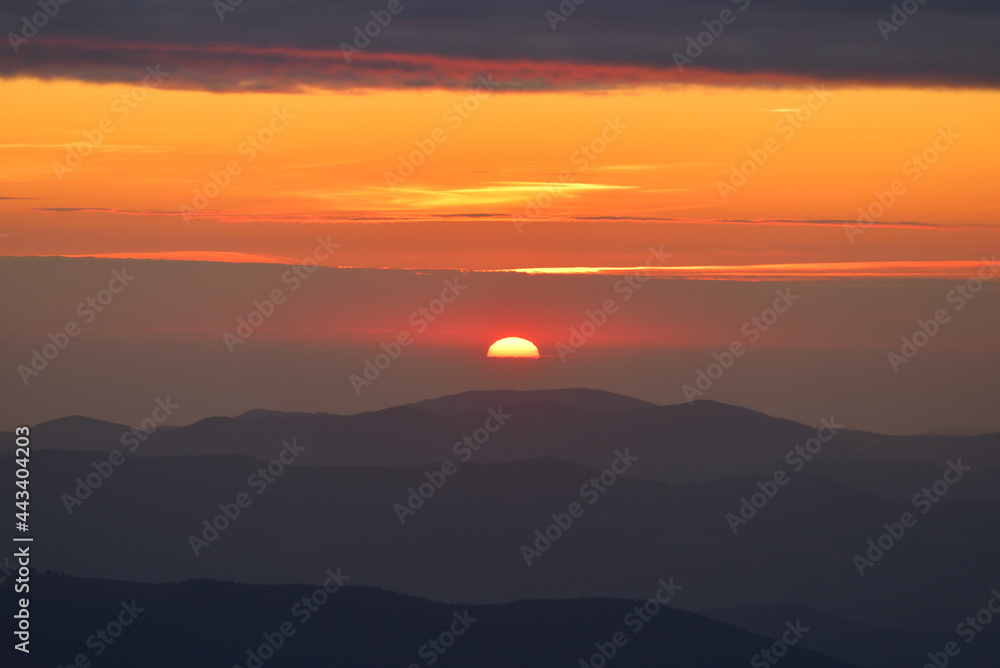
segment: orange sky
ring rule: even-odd
[[[205,93],[152,88],[137,95],[133,86],[17,79],[0,82],[5,104],[0,142],[0,199],[0,211],[3,255],[103,254],[202,259],[299,261],[311,252],[316,236],[330,234],[343,245],[331,265],[356,266],[499,268],[639,265],[649,244],[664,245],[675,266],[842,263],[845,271],[868,273],[859,263],[914,261],[939,276],[943,262],[974,262],[997,246],[995,162],[1000,140],[993,126],[1000,110],[997,91],[827,87],[822,98],[808,86],[756,87],[682,85],[599,92],[503,92],[439,90],[377,90],[296,94]],[[895,202],[877,219],[884,228],[846,230],[842,225],[876,202],[874,191],[889,191],[898,180]],[[69,148],[103,126],[108,131],[98,147],[67,172]],[[434,149],[415,156],[422,163],[390,188],[386,179],[419,144]],[[235,174],[216,197],[199,202],[194,194],[230,166]],[[753,155],[767,159],[741,186],[732,173]],[[934,160],[923,168],[911,159],[926,152]],[[202,210],[182,219],[181,204]],[[257,134],[258,148],[243,142]]]

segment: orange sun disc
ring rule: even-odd
[[[525,358],[536,359],[540,357],[538,349],[533,343],[523,338],[517,337],[506,337],[493,343],[488,350],[487,357],[508,358]]]

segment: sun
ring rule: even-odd
[[[487,353],[487,357],[507,358],[521,358],[536,359],[540,357],[538,349],[533,343],[523,338],[517,337],[507,337],[498,340],[491,345]]]

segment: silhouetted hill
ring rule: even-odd
[[[421,401],[411,405],[417,408],[445,416],[453,416],[476,412],[482,413],[491,408],[502,405],[511,406],[528,403],[551,402],[588,412],[601,413],[613,413],[657,406],[645,401],[605,391],[580,388],[554,390],[509,390],[469,391],[454,395]]]
[[[616,395],[579,390],[552,390],[523,393],[499,392],[467,393],[413,405],[350,416],[252,411],[237,418],[208,418],[182,428],[160,428],[135,450],[138,456],[234,454],[269,460],[275,456],[284,440],[296,438],[310,446],[296,465],[412,467],[456,457],[455,444],[481,430],[492,409],[501,409],[511,418],[474,454],[476,463],[501,463],[543,457],[554,457],[601,469],[619,448],[628,448],[642,458],[644,465],[633,474],[641,478],[676,483],[716,480],[736,475],[770,475],[780,468],[789,469],[789,453],[816,437],[816,428],[707,400],[672,406],[633,405],[636,401]],[[1000,435],[970,437],[886,436],[843,430],[809,462],[808,472],[895,499],[902,499],[910,488],[949,460],[960,457],[978,469],[1000,468]],[[35,449],[120,450],[125,426],[73,417],[36,426],[33,441]],[[588,410],[580,406],[599,404],[620,410]],[[11,438],[6,438],[3,452],[10,452]],[[502,404],[508,397],[519,403]]]
[[[701,611],[703,615],[767,637],[779,639],[787,620],[801,620],[809,629],[800,642],[800,646],[822,654],[868,668],[882,668],[900,666],[920,667],[928,663],[928,652],[940,652],[949,641],[957,641],[961,648],[960,658],[956,659],[956,665],[989,667],[996,665],[996,657],[1000,656],[1000,636],[992,634],[975,639],[973,643],[964,643],[965,639],[948,634],[935,634],[887,629],[843,620],[805,607],[769,605],[723,610]]]
[[[433,602],[369,588],[345,586],[308,610],[300,601],[315,594],[316,587],[297,585],[250,586],[208,580],[156,585],[71,578],[52,574],[34,574],[32,616],[34,632],[31,657],[33,665],[61,665],[83,652],[96,665],[110,667],[247,666],[248,648],[256,649],[284,625],[292,631],[262,665],[273,667],[349,666],[355,668],[419,665],[470,668],[544,668],[577,666],[597,652],[596,643],[607,645],[615,632],[622,632],[627,640],[608,665],[636,668],[664,665],[704,668],[743,665],[771,643],[764,638],[726,624],[668,607],[661,609],[637,630],[622,620],[640,601],[616,599],[586,599],[567,601],[521,601],[495,606],[467,606]],[[794,646],[782,660],[784,666],[808,668],[851,668],[849,664]],[[95,631],[113,621],[135,601],[135,619],[107,646],[94,637]],[[444,639],[440,653],[427,643],[454,629],[463,633]],[[330,568],[336,572],[336,555],[330,555]],[[345,566],[340,575],[351,575]]]
[[[37,439],[39,446],[46,449],[77,450],[99,450],[108,451],[120,447],[120,438],[128,430],[128,426],[80,416],[70,416],[42,423],[31,428],[33,440]],[[14,432],[3,432],[2,444],[3,452],[13,452],[14,442]]]
[[[1000,435],[896,437],[838,428],[836,436],[803,459],[803,445],[816,444],[817,428],[710,401],[664,407],[586,389],[526,392],[472,392],[359,415],[308,414],[258,410],[143,434],[122,425],[73,416],[32,428],[31,526],[37,542],[32,565],[80,577],[151,583],[197,578],[254,584],[319,583],[332,562],[352,574],[352,583],[432,600],[503,605],[551,636],[512,626],[515,615],[494,627],[516,641],[497,653],[497,664],[457,661],[456,665],[566,665],[563,640],[585,629],[601,643],[610,610],[625,599],[647,599],[658,579],[674,577],[685,589],[670,605],[693,612],[703,610],[754,632],[777,637],[782,616],[810,615],[821,623],[804,645],[864,666],[916,665],[955,633],[955,623],[983,608],[996,581],[1000,539]],[[137,586],[175,615],[184,600],[194,615],[208,614],[203,642],[242,637],[256,602],[284,589],[202,583],[171,585],[97,584],[66,604],[92,624],[105,590]],[[684,649],[722,637],[719,656],[680,651],[681,665],[745,665],[761,647],[733,662],[723,630],[687,625]],[[405,643],[443,604],[405,603],[416,621],[385,629],[382,644]],[[658,633],[629,646],[634,658],[616,657],[613,665],[661,665],[647,658],[663,651]],[[394,602],[378,592],[356,602],[362,620]],[[0,476],[13,480],[12,433],[1,441]],[[964,665],[976,664],[996,647],[985,639],[963,655]],[[409,665],[422,639],[403,656],[371,650],[390,665]],[[860,576],[854,556],[868,554],[874,541],[887,542]],[[890,541],[886,532],[909,512],[918,522]],[[956,482],[942,482],[949,460],[970,467]],[[349,628],[366,648],[373,631],[360,622]],[[330,628],[301,652],[326,651]],[[921,513],[913,500],[932,491],[938,496]],[[120,467],[107,463],[112,449],[126,452]],[[579,619],[562,608],[583,597]],[[240,657],[221,657],[210,665],[234,665]],[[342,665],[381,665],[354,661],[350,652]],[[221,596],[215,603],[202,603],[211,590]],[[574,502],[580,512],[567,523]]]
[[[408,504],[409,490],[427,482],[426,469],[289,467],[262,490],[247,483],[262,467],[262,461],[233,456],[130,458],[69,515],[62,500],[93,470],[89,453],[39,452],[34,457],[32,523],[43,546],[35,565],[81,576],[161,582],[196,577],[254,582],[309,581],[333,553],[351,565],[359,583],[438,600],[489,602],[555,597],[641,597],[657,578],[673,575],[689,587],[677,605],[689,609],[726,608],[767,603],[799,604],[867,623],[931,631],[949,628],[966,612],[968,592],[987,591],[996,572],[998,499],[939,503],[862,579],[851,560],[913,505],[891,501],[806,474],[791,481],[734,536],[726,515],[740,512],[741,499],[759,491],[752,475],[679,486],[621,477],[591,504],[580,491],[598,472],[560,460],[544,459],[492,465],[464,464],[402,525],[394,504]],[[575,501],[585,509],[582,515],[528,568],[521,549]],[[188,537],[204,533],[204,522],[220,514],[219,504],[231,504],[243,492],[252,503],[196,557]],[[0,459],[0,471],[10,471],[13,458]]]

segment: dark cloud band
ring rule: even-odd
[[[1000,4],[983,0],[904,0],[896,3],[861,0],[724,0],[717,3],[674,0],[496,0],[488,2],[459,2],[455,0],[374,0],[364,3],[311,0],[97,0],[16,0],[0,9],[0,26],[6,41],[0,50],[0,76],[66,77],[99,81],[132,81],[147,65],[158,63],[173,73],[169,86],[213,90],[291,90],[302,88],[469,86],[479,72],[490,71],[510,89],[609,87],[622,84],[698,81],[725,83],[784,83],[800,81],[835,81],[898,85],[995,87],[1000,84]]]

